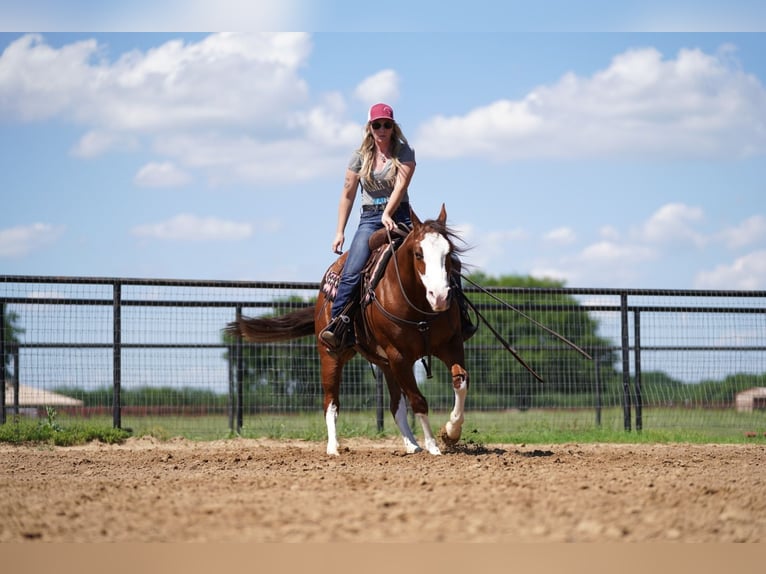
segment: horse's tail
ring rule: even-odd
[[[314,310],[311,306],[290,313],[268,318],[256,318],[242,317],[237,321],[229,323],[223,331],[229,335],[243,338],[253,342],[273,342],[289,340],[315,334],[314,319]]]

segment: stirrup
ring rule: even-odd
[[[325,328],[319,334],[320,339],[332,350],[336,350],[347,345],[347,341],[349,332],[349,328],[351,321],[349,315],[341,314],[331,320]]]

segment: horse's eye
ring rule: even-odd
[[[421,260],[423,260],[423,252],[421,251],[416,251],[415,254],[416,259],[420,261]]]

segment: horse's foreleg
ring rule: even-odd
[[[438,448],[436,439],[432,431],[428,415],[425,413],[418,413],[414,416],[420,421],[423,430],[425,447],[428,452],[433,455],[440,455],[442,454],[439,448]]]
[[[416,417],[420,423],[423,431],[425,448],[431,455],[440,455],[442,454],[437,444],[436,439],[432,431],[429,419],[427,402],[425,398],[419,390],[413,376],[411,380],[407,378],[402,378],[408,383],[412,383],[402,386],[407,395]]]
[[[462,427],[464,420],[464,413],[465,401],[469,384],[468,372],[459,364],[453,364],[451,368],[453,389],[455,396],[455,403],[449,419],[444,428],[441,436],[445,443],[452,444],[456,443],[460,438],[462,431]]]
[[[409,454],[420,452],[423,450],[418,443],[407,420],[407,414],[406,401],[404,395],[401,395],[398,407],[394,417],[402,435],[406,452]],[[428,415],[424,413],[416,413],[415,416],[421,424],[423,431],[425,448],[431,455],[440,455],[441,453],[438,447],[430,425]]]
[[[338,414],[338,408],[336,404],[331,401],[325,411],[325,419],[327,430],[327,447],[326,451],[328,455],[335,456],[339,456],[339,445],[337,437],[336,425]]]

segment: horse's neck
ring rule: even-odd
[[[418,302],[425,301],[425,288],[418,275],[412,262],[414,258],[414,245],[411,243],[405,243],[395,252],[389,264],[383,279],[393,282],[396,292],[402,293],[413,302]]]

